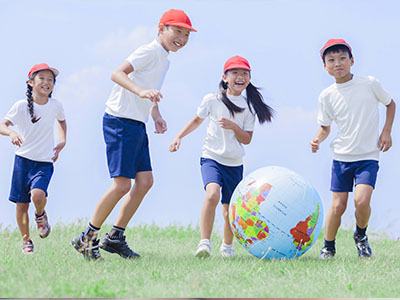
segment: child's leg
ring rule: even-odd
[[[371,213],[370,203],[373,190],[373,187],[367,184],[358,184],[355,188],[354,198],[355,208],[355,213],[356,223],[359,228],[366,228],[368,224]]]
[[[16,217],[19,229],[21,234],[24,241],[28,241],[30,240],[29,227],[29,217],[28,215],[29,203],[16,202]]]
[[[121,228],[126,228],[130,220],[137,210],[143,199],[152,186],[153,184],[153,178],[152,171],[145,171],[136,173],[135,183],[132,189],[124,200],[123,199],[122,205],[117,218],[115,225]]]
[[[36,214],[37,216],[41,216],[44,212],[45,207],[47,202],[46,194],[44,190],[37,188],[35,188],[31,190],[31,199],[35,206],[36,210]]]
[[[114,181],[112,185],[103,195],[98,202],[93,216],[90,223],[96,227],[100,228],[115,206],[123,196],[129,192],[131,188],[131,179],[124,177],[114,177]]]
[[[230,226],[229,215],[229,204],[225,203],[223,203],[222,210],[224,221],[224,243],[230,245],[228,244],[232,244],[233,240],[233,234],[232,230]]]
[[[201,239],[210,239],[213,226],[215,218],[215,210],[220,200],[220,185],[214,182],[212,182],[206,185],[206,195],[203,204],[201,212],[200,221]]]
[[[328,241],[332,241],[335,239],[336,235],[341,223],[341,218],[346,209],[347,205],[348,196],[348,192],[333,192],[333,197],[331,207],[326,217],[325,240]]]

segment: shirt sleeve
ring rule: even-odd
[[[254,114],[249,110],[247,110],[247,115],[245,119],[244,125],[243,126],[243,130],[246,131],[254,131],[255,121],[256,118]]]
[[[65,119],[65,113],[63,107],[63,106],[60,102],[59,104],[58,111],[56,117],[58,121],[64,121]]]
[[[7,114],[6,113],[5,119],[10,121],[14,126],[20,123],[22,117],[21,108],[23,108],[21,104],[21,102],[16,102],[12,107]]]
[[[325,100],[323,95],[322,94],[319,96],[318,103],[318,114],[317,116],[318,124],[322,126],[330,126],[332,123],[333,119],[333,115],[329,110],[328,106]]]
[[[370,78],[372,86],[372,90],[377,100],[385,105],[389,105],[392,99],[390,95],[382,86],[379,81],[375,78],[370,76],[369,78]]]
[[[136,71],[143,69],[149,64],[153,61],[153,59],[152,52],[151,52],[146,45],[140,47],[133,52],[126,60],[131,64],[135,72]]]
[[[200,118],[204,119],[208,117],[210,113],[210,102],[212,95],[210,94],[211,95],[206,95],[203,99],[200,105],[197,109],[197,116]]]

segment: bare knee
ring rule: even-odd
[[[135,184],[136,188],[143,192],[147,193],[151,188],[153,186],[154,182],[153,176],[151,176],[147,175],[149,176],[145,176],[137,177],[135,180]]]
[[[223,204],[222,215],[225,221],[229,221],[229,204],[227,209],[226,207],[225,209],[225,204],[224,206]]]
[[[207,202],[208,204],[216,207],[217,206],[220,199],[220,191],[215,189],[211,190],[207,190],[205,200],[206,204]]]
[[[127,178],[123,178],[125,179],[114,179],[114,189],[116,193],[123,196],[129,192],[131,188],[131,179]]]
[[[347,205],[343,203],[334,203],[333,205],[332,203],[331,209],[332,213],[337,216],[342,216],[344,213],[346,209],[346,207]]]
[[[39,189],[35,189],[31,190],[31,198],[32,202],[33,202],[37,205],[41,205],[45,203],[46,201],[46,194],[43,190]]]
[[[16,209],[18,213],[27,213],[29,208],[29,203],[25,203],[17,202],[16,205]]]
[[[359,211],[368,210],[370,209],[370,201],[368,200],[359,199],[355,199],[355,206],[356,210],[361,210]]]

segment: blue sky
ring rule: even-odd
[[[107,171],[101,123],[106,101],[113,85],[110,79],[111,72],[125,60],[137,47],[154,39],[157,34],[157,24],[163,12],[171,8],[182,9],[188,14],[197,33],[192,33],[188,45],[183,49],[170,55],[171,64],[162,89],[161,111],[168,125],[168,131],[163,135],[153,135],[154,126],[150,120],[148,125],[155,183],[130,224],[198,224],[204,193],[200,176],[199,159],[206,128],[206,123],[184,139],[180,150],[176,153],[168,153],[168,146],[178,131],[193,117],[204,94],[217,91],[224,61],[235,54],[248,58],[252,68],[252,83],[263,88],[264,98],[278,113],[271,124],[256,127],[252,143],[246,147],[245,174],[264,166],[277,165],[290,168],[312,182],[322,198],[326,215],[332,197],[329,191],[331,155],[329,144],[335,134],[334,129],[318,154],[311,154],[308,143],[314,136],[318,128],[316,121],[317,100],[319,93],[334,81],[323,68],[318,51],[329,38],[344,38],[352,45],[355,62],[352,72],[359,75],[372,75],[378,78],[399,105],[400,96],[398,50],[400,46],[398,36],[400,3],[395,0],[315,1],[279,0],[273,1],[250,0],[246,1],[121,1],[0,1],[1,66],[0,79],[2,90],[0,113],[2,119],[14,102],[25,97],[26,75],[33,64],[45,62],[61,70],[52,95],[63,103],[67,116],[68,139],[66,148],[61,152],[50,187],[47,210],[52,222],[74,222],[80,218],[90,218],[98,200],[111,184]],[[396,193],[400,166],[399,151],[400,135],[397,116],[392,135],[395,144],[390,151],[382,155],[376,190],[373,195],[370,228],[374,231],[384,231],[397,238],[400,234],[400,222],[396,213],[400,208]],[[16,226],[14,205],[8,201],[14,149],[7,137],[0,137],[0,224],[12,228]],[[352,193],[342,222],[349,226],[354,225]],[[217,227],[222,224],[220,206],[217,211]],[[106,222],[112,224],[117,214],[117,209]],[[380,112],[383,123],[385,109],[381,104]]]

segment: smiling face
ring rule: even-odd
[[[159,34],[158,39],[160,43],[166,51],[170,51],[175,52],[182,48],[187,44],[189,37],[190,33],[190,29],[185,28],[172,25],[164,26],[166,25],[160,25],[159,30]]]
[[[250,82],[251,77],[250,75],[250,71],[246,69],[229,69],[222,77],[223,79],[228,85],[227,95],[237,96],[241,95],[242,92],[246,89]]]
[[[41,98],[47,98],[52,91],[53,90],[55,81],[53,72],[49,70],[44,70],[40,71],[35,74],[33,79],[28,79],[28,83],[32,88],[33,94]]]
[[[349,52],[340,50],[337,52],[329,52],[325,55],[324,60],[324,67],[327,72],[336,79],[336,83],[343,83],[349,81],[352,77],[350,70],[354,63],[354,58],[349,56]]]

